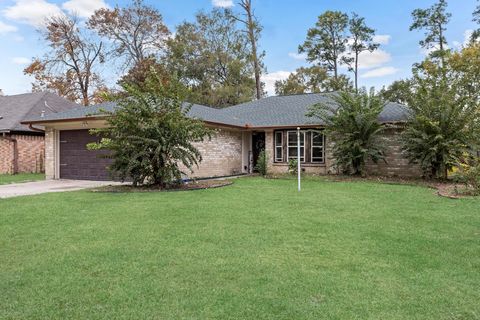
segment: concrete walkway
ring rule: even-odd
[[[19,196],[31,195],[54,192],[59,192],[72,191],[103,186],[121,184],[120,182],[104,181],[66,180],[61,180],[50,180],[31,182],[0,185],[0,198],[7,198]]]

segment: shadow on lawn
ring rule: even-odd
[[[233,182],[228,180],[203,180],[199,181],[191,181],[180,184],[170,188],[163,189],[156,186],[140,186],[134,187],[131,185],[113,185],[95,188],[90,190],[91,192],[110,193],[119,193],[142,192],[165,192],[186,191],[199,190],[217,188],[228,186],[233,184]]]

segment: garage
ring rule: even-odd
[[[98,137],[90,135],[88,130],[64,130],[60,132],[60,148],[59,152],[60,160],[60,178],[65,179],[92,180],[101,181],[112,180],[107,167],[111,164],[112,160],[104,157],[109,152],[98,150],[88,150],[86,146],[89,143],[99,141]]]

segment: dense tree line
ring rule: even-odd
[[[370,160],[376,162],[383,159],[382,149],[378,139],[383,129],[375,124],[385,102],[392,101],[406,105],[409,117],[403,129],[403,150],[406,156],[411,162],[419,165],[425,178],[447,178],[450,170],[455,167],[471,172],[467,175],[470,185],[479,185],[480,161],[475,159],[480,148],[480,44],[478,40],[478,29],[473,32],[469,43],[456,50],[450,48],[445,35],[451,15],[447,10],[447,0],[438,0],[430,8],[413,10],[410,31],[424,31],[424,38],[418,43],[428,52],[426,60],[413,64],[411,78],[396,81],[376,94],[367,94],[365,90],[341,93],[334,99],[335,105],[334,109],[328,102],[311,107],[310,115],[321,119],[330,125],[327,129],[331,140],[335,141],[333,149],[337,163],[344,172],[363,175],[366,161]],[[309,30],[307,41],[301,49],[308,48],[308,60],[322,62],[316,66],[323,68],[321,81],[328,79],[326,75],[329,71],[333,73],[333,78],[339,77],[335,71],[342,59],[338,53],[345,49],[346,42],[338,35],[346,28],[347,16],[338,13],[328,13],[317,22],[316,29]],[[293,90],[314,92],[321,91],[314,75],[299,69],[296,75],[309,75],[296,78],[292,75],[279,86]],[[331,41],[319,41],[319,46],[313,46],[315,37],[329,37],[317,29],[331,30]],[[479,23],[480,4],[473,13],[473,21]],[[302,84],[302,88],[295,87],[294,82]],[[478,163],[473,168],[471,163]]]
[[[185,22],[177,26],[173,36],[165,24],[160,11],[140,0],[133,0],[128,6],[98,9],[85,23],[74,16],[53,17],[48,19],[45,30],[41,31],[49,49],[45,55],[36,59],[23,72],[34,77],[33,90],[50,90],[73,101],[86,105],[99,102],[109,89],[105,86],[104,65],[107,60],[110,74],[116,65],[120,86],[132,82],[143,83],[147,76],[146,72],[153,69],[166,82],[173,74],[188,91],[186,98],[191,102],[220,107],[232,105],[262,97],[264,93],[260,75],[265,71],[263,63],[264,52],[259,48],[259,41],[262,28],[254,12],[251,0],[240,0],[239,5],[239,12],[216,8],[209,12],[199,12],[193,22]]]
[[[276,94],[293,94],[324,91],[351,90],[353,87],[358,93],[358,75],[360,54],[365,51],[372,52],[379,48],[379,44],[373,41],[375,30],[367,26],[365,19],[354,13],[349,17],[346,13],[338,11],[325,11],[318,19],[314,27],[308,30],[306,40],[298,49],[300,54],[306,54],[307,61],[311,64],[309,67],[297,69],[287,80],[280,80],[275,83]],[[346,66],[353,75],[353,85],[348,76],[340,73],[340,66]]]

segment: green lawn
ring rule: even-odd
[[[18,174],[13,175],[5,174],[0,174],[0,185],[13,183],[17,183],[33,181],[44,180],[45,176],[43,173],[20,173]]]
[[[295,180],[265,180],[261,178],[236,179],[234,186],[210,190],[158,193],[92,193],[88,191],[59,193],[0,200],[0,319],[326,319],[478,319],[480,315],[480,199],[452,200],[435,196],[433,190],[421,187],[379,184],[371,182],[330,182],[311,180],[304,183],[302,193],[297,193]]]

